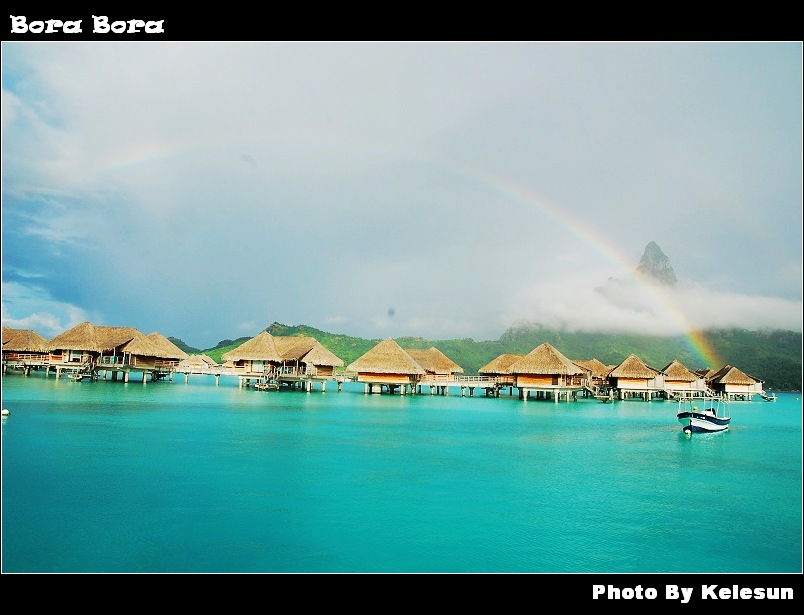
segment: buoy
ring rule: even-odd
[[[2,416],[8,416],[9,414],[9,410],[4,408],[2,410]]]

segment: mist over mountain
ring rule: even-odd
[[[645,280],[670,286],[676,285],[678,281],[676,274],[671,264],[669,259],[655,242],[651,241],[647,245],[641,258],[640,262],[635,271],[635,275],[639,276]]]
[[[692,370],[707,367],[718,369],[727,363],[764,382],[769,390],[802,390],[802,333],[786,330],[769,330],[751,331],[735,328],[698,331],[721,361],[722,365],[703,365],[686,336],[643,335],[631,333],[577,332],[547,328],[537,323],[520,322],[511,326],[497,340],[477,341],[470,338],[433,340],[417,337],[404,336],[393,338],[405,349],[424,349],[435,346],[463,368],[466,375],[474,375],[480,367],[502,354],[526,354],[545,341],[550,343],[571,359],[578,360],[597,359],[607,365],[617,365],[633,352],[652,367],[660,370],[676,359]],[[380,341],[324,331],[307,325],[290,326],[275,322],[263,329],[275,336],[305,335],[313,337],[348,365],[375,346]],[[172,342],[190,354],[206,354],[220,363],[222,355],[251,338],[223,339],[213,348],[202,350],[190,347],[177,338],[170,338]]]
[[[595,288],[594,292],[605,299],[605,307],[619,310],[626,319],[631,312],[648,321],[655,320],[656,310],[654,295],[646,295],[645,287],[653,287],[656,292],[677,287],[678,279],[669,258],[654,241],[650,241],[646,246],[639,263],[629,278],[624,279],[610,278],[602,285]],[[604,309],[599,306],[598,311]],[[650,324],[645,327],[650,329]]]
[[[802,333],[781,328],[763,327],[753,330],[737,326],[694,327],[697,334],[706,338],[723,365],[703,365],[689,343],[688,333],[651,333],[626,330],[616,332],[550,325],[534,320],[523,319],[512,323],[497,340],[475,341],[471,338],[430,340],[420,337],[403,336],[394,338],[404,348],[428,348],[434,345],[471,374],[496,357],[504,353],[525,354],[546,340],[572,359],[586,360],[595,358],[609,365],[616,365],[633,352],[654,368],[661,369],[674,360],[679,360],[692,370],[707,367],[714,369],[730,364],[765,382],[771,390],[802,390]],[[646,294],[672,290],[673,296],[680,295],[690,302],[698,291],[692,286],[682,286],[669,259],[655,241],[647,243],[641,259],[630,279],[609,279],[605,284],[594,289],[608,304],[633,318],[655,319],[666,314],[656,314],[655,296],[646,298]],[[290,326],[275,322],[263,329],[275,336],[306,335],[314,337],[348,365],[381,340],[331,333],[306,325]],[[223,340],[213,348],[202,351],[174,338],[168,338],[186,352],[193,354],[202,352],[219,361],[221,355],[248,340],[251,336]],[[723,304],[715,302],[715,309]]]

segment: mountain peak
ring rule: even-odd
[[[671,286],[677,284],[677,278],[668,258],[653,240],[647,244],[639,264],[635,271],[636,274],[644,279]]]

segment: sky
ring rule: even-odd
[[[204,350],[223,340],[255,335],[274,322],[373,339],[408,336],[494,340],[513,324],[532,323],[574,330],[630,332],[673,335],[710,327],[802,329],[802,42],[334,42],[4,41],[2,56],[2,325],[34,330],[49,339],[84,321],[162,333]],[[667,255],[679,281],[673,289],[645,284],[631,277],[651,240]]]

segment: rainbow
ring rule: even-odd
[[[690,350],[701,361],[702,365],[688,367],[693,370],[703,366],[718,370],[723,365],[704,332],[694,330],[689,324],[684,313],[670,295],[661,291],[653,285],[631,276],[634,268],[631,258],[622,253],[618,247],[603,235],[577,217],[570,215],[571,208],[563,208],[513,183],[487,175],[475,175],[471,177],[512,204],[529,210],[534,208],[591,247],[605,259],[638,284],[645,296],[650,298],[652,306],[684,337]]]
[[[129,170],[152,163],[167,159],[178,154],[175,147],[171,148],[167,143],[153,142],[140,144],[138,147],[124,150],[113,156],[109,156],[102,167],[102,174],[113,174],[124,171]]]
[[[431,160],[420,160],[440,173],[450,173],[465,181],[476,184],[503,198],[507,203],[528,211],[535,209],[597,252],[626,276],[630,277],[634,268],[631,256],[624,255],[617,246],[600,233],[577,217],[570,215],[571,208],[563,208],[519,185],[488,174],[467,172],[453,166],[446,166]],[[649,284],[634,278],[645,296],[651,299],[651,304],[685,339],[690,350],[702,362],[702,366],[687,366],[693,369],[704,366],[717,369],[723,365],[703,331],[693,330],[682,310],[670,296]],[[180,155],[186,151],[205,148],[204,144],[198,143],[180,148],[164,142],[151,142],[133,150],[127,150],[119,156],[109,159],[103,170],[107,175],[132,169]]]

